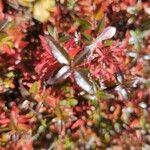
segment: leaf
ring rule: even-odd
[[[54,39],[53,37],[49,36],[48,35],[47,40],[48,44],[53,55],[58,61],[59,62],[62,64],[70,65],[68,64],[70,64],[70,60],[69,56],[65,50],[65,49],[60,46]]]
[[[45,1],[41,0],[37,0],[39,1],[35,1],[33,5],[31,5],[29,2],[28,4],[32,6],[33,6],[33,17],[39,21],[42,22],[47,22],[49,19],[51,15],[50,11],[51,12],[53,12],[56,4],[55,0],[43,0]]]
[[[12,80],[8,78],[4,79],[4,84],[5,88],[15,88],[15,86]]]
[[[85,121],[81,119],[78,119],[71,127],[71,129],[75,129],[84,125]]]
[[[78,55],[76,55],[76,57],[74,59],[74,65],[77,65],[81,63],[91,55],[92,55],[93,51],[97,45],[97,43],[103,41],[101,40],[105,40],[113,37],[116,31],[116,28],[114,27],[110,27],[112,26],[108,27],[105,29],[104,30],[100,35],[100,36],[97,37],[94,43],[90,45],[85,47],[83,51],[82,49]]]
[[[88,29],[92,26],[91,25],[87,20],[83,19],[78,19],[77,21],[81,27],[85,29]]]
[[[17,10],[19,9],[19,7],[18,3],[14,0],[5,0],[4,2],[14,9]]]
[[[89,35],[84,33],[82,33],[83,38],[88,41],[91,41],[92,39],[93,38]]]
[[[105,46],[111,46],[113,42],[112,40],[106,40],[104,43]]]
[[[7,34],[1,32],[0,35],[0,45],[7,44],[11,49],[14,45],[12,44],[14,44],[11,39]]]
[[[6,20],[1,21],[0,24],[0,31],[2,31],[6,26],[7,28],[7,26],[9,22],[9,21],[5,19]]]
[[[150,60],[150,54],[146,54],[148,55],[144,55],[143,58],[145,60]]]
[[[110,143],[109,142],[111,139],[111,137],[109,133],[107,132],[105,132],[104,135],[104,139],[106,143]]]
[[[98,23],[97,31],[100,32],[104,30],[105,21],[104,23],[105,20],[105,17],[103,17]]]
[[[74,71],[74,77],[77,84],[77,85],[90,94],[94,94],[93,84],[92,83],[89,79],[89,77],[87,71],[86,71],[82,69],[78,69]]]
[[[116,77],[117,82],[122,83],[123,83],[124,78],[123,73],[119,68],[118,70],[115,74],[115,79]]]
[[[137,15],[138,11],[137,13],[136,6],[132,7],[128,7],[127,10],[128,13],[133,15]]]
[[[98,9],[98,10],[95,15],[95,18],[98,22],[100,19],[100,23],[103,18],[104,20],[104,15],[105,15],[103,10],[102,9]]]
[[[137,58],[138,57],[138,53],[136,52],[128,52],[127,55],[133,58]]]
[[[50,85],[52,85],[60,82],[66,79],[70,74],[70,67],[68,66],[63,66],[56,74],[54,77],[49,77],[49,78],[46,83]]]
[[[75,0],[68,0],[67,2],[67,6],[68,10],[73,10],[76,2]]]
[[[2,32],[0,32],[0,41],[4,40],[3,39],[8,37],[7,34],[6,34]]]
[[[60,100],[60,105],[64,106],[68,106],[69,107],[74,106],[78,104],[78,101],[76,99],[70,98],[69,99],[65,99],[61,101]]]
[[[74,149],[75,145],[74,147],[74,143],[73,140],[72,142],[70,138],[66,137],[64,141],[64,149],[68,150],[69,149]]]
[[[146,88],[150,88],[150,80],[148,80],[145,84]]]
[[[96,95],[98,99],[104,99],[102,100],[107,99],[111,99],[115,97],[113,95],[108,93],[104,91],[97,90],[97,91]]]
[[[40,87],[40,83],[37,81],[35,82],[34,82],[29,90],[30,93],[35,94],[39,91]]]
[[[101,41],[109,39],[113,37],[114,36],[116,32],[116,28],[111,26],[108,26],[110,27],[105,28],[101,34],[96,38],[95,43],[101,42]]]
[[[15,77],[15,76],[14,72],[9,72],[5,75],[9,78],[11,78]]]
[[[91,95],[87,93],[85,93],[81,95],[80,93],[80,95],[84,98],[88,100],[97,101],[97,99],[96,95]]]
[[[39,35],[39,36],[41,43],[41,44],[44,50],[45,49],[47,52],[47,53],[51,54],[48,44],[45,37],[41,35]]]
[[[90,56],[91,52],[89,45],[88,47],[87,45],[84,49],[79,52],[80,53],[76,55],[73,62],[74,65],[79,65],[81,63]]]
[[[63,43],[68,41],[70,38],[68,35],[62,35],[59,39],[59,41]]]
[[[143,41],[145,37],[150,33],[146,31],[147,32],[143,31],[143,33],[141,30],[137,29],[135,30],[131,30],[130,33],[131,36],[129,40],[129,44],[134,45],[134,48],[137,50],[139,50],[143,47],[144,41]]]
[[[22,84],[21,82],[20,85],[19,89],[22,96],[24,98],[28,97],[30,95],[28,91]]]
[[[115,90],[120,94],[121,94],[124,99],[127,100],[129,97],[127,90],[120,85],[116,87]]]
[[[50,25],[49,24],[47,28],[49,35],[54,36],[54,27]]]
[[[56,4],[55,0],[43,0],[45,1],[41,0],[40,1],[39,3],[44,7],[41,9],[49,10],[47,11],[53,12],[56,5]],[[35,0],[33,0],[35,1],[37,0]],[[37,2],[38,2],[39,1],[37,1]]]
[[[144,20],[142,24],[140,25],[142,30],[148,30],[150,27],[150,18],[146,18],[148,19]]]

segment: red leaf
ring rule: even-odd
[[[11,121],[10,120],[6,118],[4,119],[0,119],[0,124],[7,124]]]
[[[65,42],[65,46],[64,46],[66,50],[67,48],[67,51],[70,57],[73,58],[78,54],[81,49],[81,47],[75,44],[75,43],[74,39],[69,40],[66,44]]]
[[[83,120],[79,119],[72,125],[71,129],[74,129],[84,125],[85,123]]]
[[[4,7],[2,1],[3,0],[0,0],[0,21],[4,19],[4,16],[3,11]]]
[[[53,54],[51,53],[47,42],[47,41],[44,36],[40,35],[39,36],[39,37],[41,41],[42,46],[46,51],[48,53],[51,55]]]

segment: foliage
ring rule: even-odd
[[[149,24],[150,16],[150,6],[147,1],[125,0],[104,0],[106,1],[95,0],[0,0],[0,149],[32,150],[35,149],[78,150],[105,149],[109,150],[118,149],[122,150],[131,149],[149,149],[150,111],[149,107],[150,103],[150,69],[149,65],[150,59],[150,28]]]

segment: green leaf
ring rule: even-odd
[[[141,30],[137,29],[135,30],[131,30],[130,32],[131,36],[129,40],[129,42],[132,46],[133,43],[135,49],[137,50],[141,50],[142,47],[143,49],[144,45],[144,39],[149,33],[149,31],[144,31],[142,32]]]
[[[109,133],[107,131],[104,135],[105,142],[108,143],[109,142],[111,138]]]
[[[45,119],[41,121],[41,125],[45,128],[47,128],[46,119]]]
[[[37,81],[35,81],[32,85],[29,90],[30,93],[35,94],[39,91],[40,87],[40,83]]]
[[[50,36],[54,37],[55,39],[58,35],[58,31],[57,33],[56,27],[52,26],[53,25],[48,25],[47,29]]]
[[[59,41],[63,43],[69,40],[70,37],[66,35],[64,35],[60,37],[59,40]]]
[[[110,99],[115,97],[114,96],[110,94],[103,91],[97,90],[97,91],[96,95],[98,99],[104,99],[102,100],[106,99]]]
[[[67,3],[67,7],[69,10],[73,10],[76,2],[75,0],[68,0]]]
[[[145,120],[147,119],[145,113],[144,115],[144,111],[142,115],[140,118],[140,126],[143,128],[147,127],[146,126],[147,121]]]
[[[104,45],[107,46],[111,46],[113,42],[112,40],[106,40],[105,42],[104,40]]]
[[[74,149],[74,144],[68,137],[65,139],[64,148],[67,149]]]
[[[148,80],[145,84],[146,88],[150,88],[150,80]]]
[[[92,39],[93,38],[89,35],[84,33],[82,33],[83,38],[88,41],[91,41]]]
[[[97,31],[98,32],[102,32],[104,30],[105,24],[105,17],[104,17],[98,22]]]
[[[2,32],[0,32],[0,40],[1,40],[6,37],[7,37],[7,34]]]
[[[80,26],[84,29],[88,29],[92,26],[91,25],[87,20],[83,19],[78,19],[77,21],[79,25]]]
[[[10,37],[6,34],[1,32],[0,35],[0,45],[4,44],[4,43],[11,47],[11,49],[14,45]]]
[[[78,101],[76,99],[72,98],[67,98],[69,99],[65,99],[61,101],[60,100],[60,105],[65,106],[71,107],[77,105],[78,103]]]
[[[15,77],[15,76],[14,72],[8,72],[6,75],[6,77],[11,78]]]
[[[141,28],[142,30],[146,30],[150,29],[150,18],[146,18],[148,19],[144,20],[142,24],[141,23]]]
[[[49,34],[52,36],[54,36],[54,27],[50,25],[48,25],[47,29]]]

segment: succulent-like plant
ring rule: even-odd
[[[73,76],[75,81],[78,86],[88,93],[92,95],[96,94],[94,93],[96,92],[93,84],[94,84],[90,76],[90,74],[85,68],[81,68],[78,66],[86,60],[84,59],[89,59],[91,56],[98,43],[104,40],[109,39],[113,37],[116,31],[116,28],[110,26],[110,27],[105,28],[101,34],[94,40],[92,44],[87,46],[77,54],[73,60],[70,59],[69,56],[63,47],[60,46],[51,36],[47,36],[46,39],[52,54],[61,65],[62,63],[62,66],[54,76],[50,76],[46,83],[50,85],[56,84],[64,80],[71,75]]]

